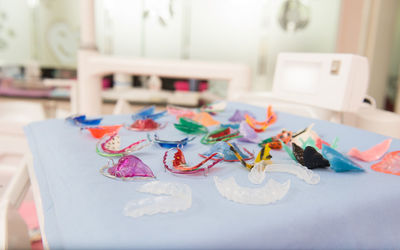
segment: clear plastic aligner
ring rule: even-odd
[[[151,215],[159,213],[177,212],[185,210],[191,207],[192,201],[192,195],[191,188],[185,184],[156,181],[154,181],[149,183],[145,184],[138,188],[138,192],[148,193],[158,195],[162,195],[164,196],[151,197],[133,201],[128,202],[124,209],[124,215],[129,216],[135,218],[145,215]]]
[[[243,187],[238,185],[233,177],[228,178],[224,180],[214,176],[214,181],[217,188],[220,194],[229,200],[239,203],[246,204],[259,205],[263,205],[275,202],[283,198],[287,193],[290,187],[290,180],[288,180],[283,184],[276,181],[272,179],[269,180],[266,185],[260,188],[251,188]]]
[[[250,182],[257,184],[261,184],[266,176],[265,172],[280,172],[289,173],[294,175],[303,180],[309,184],[318,184],[320,180],[320,176],[309,169],[305,167],[295,164],[279,164],[275,163],[267,164],[263,161],[258,163],[253,167],[248,175]]]

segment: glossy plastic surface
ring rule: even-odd
[[[117,134],[113,134],[115,135],[112,135],[103,142],[101,140],[97,143],[96,148],[97,148],[96,152],[97,152],[102,156],[108,157],[123,156],[139,150],[143,148],[148,145],[150,144],[144,139],[140,140],[133,143],[121,149],[120,146],[120,138]],[[100,145],[101,151],[99,148],[99,143]]]
[[[231,143],[227,143],[230,147],[230,149],[235,155],[242,165],[243,166],[249,170],[253,168],[255,163],[257,163],[263,161],[269,160],[273,157],[270,154],[270,149],[267,145],[262,148],[257,155],[256,160],[255,158],[254,163],[249,163],[245,160]]]
[[[270,105],[267,110],[267,116],[265,121],[258,121],[256,120],[252,117],[248,115],[245,115],[246,121],[250,126],[252,128],[257,132],[261,132],[265,131],[265,129],[277,121],[277,115],[272,111],[272,107]]]
[[[344,155],[340,153],[332,148],[326,145],[322,145],[322,155],[329,161],[331,169],[332,169],[337,172],[353,171],[357,171],[359,172],[364,171],[360,165],[354,162]]]
[[[323,168],[329,167],[330,165],[329,161],[322,156],[314,147],[308,146],[304,149],[304,157],[303,155],[304,161],[304,165],[308,168],[310,169]]]
[[[392,139],[388,139],[374,146],[369,149],[362,152],[356,148],[352,148],[348,153],[349,156],[359,159],[363,161],[368,162],[375,161],[381,158],[388,150],[390,146]]]
[[[283,148],[283,144],[289,144],[291,141],[292,136],[292,132],[291,131],[283,130],[280,133],[275,136],[267,138],[259,143],[259,146],[262,147],[266,144],[272,149],[278,150]]]
[[[326,145],[332,147],[334,149],[336,149],[338,145],[337,144],[339,140],[338,136],[337,138],[336,136],[334,140],[333,140],[332,144],[329,144],[329,143],[325,141],[320,138],[317,138],[315,142],[316,147],[320,150],[321,148],[322,150],[322,145]]]
[[[190,134],[200,134],[207,133],[208,131],[208,129],[204,126],[193,120],[185,117],[181,117],[178,124],[174,124],[174,127],[179,130],[185,133]]]
[[[239,127],[240,134],[242,137],[238,140],[241,141],[254,143],[258,143],[260,140],[258,134],[244,121],[243,120],[240,124],[240,129]]]
[[[102,118],[88,119],[87,119],[86,115],[74,115],[76,116],[71,116],[66,118],[66,120],[70,121],[74,124],[81,127],[88,126],[96,126],[100,124],[102,120]]]
[[[264,205],[272,203],[277,201],[283,198],[287,193],[290,187],[290,180],[288,180],[284,183],[280,183],[272,179],[269,180],[266,185],[260,188],[253,188],[243,187],[237,184],[233,176],[224,180],[214,175],[214,181],[217,188],[220,194],[227,199],[238,203],[254,205]]]
[[[150,142],[152,142],[156,143],[160,146],[166,148],[175,148],[179,146],[184,146],[189,142],[195,139],[197,137],[186,137],[180,140],[173,140],[175,141],[169,140],[165,140],[159,139],[158,135],[156,134],[154,134],[152,138],[149,133],[148,135],[147,133],[147,137]]]
[[[240,124],[236,123],[232,124],[222,124],[220,125],[222,129],[223,128],[227,128],[229,127],[233,129],[238,129],[240,128]]]
[[[279,172],[292,174],[309,184],[318,184],[320,181],[320,176],[309,169],[298,164],[282,163],[276,163],[265,161],[258,163],[253,167],[248,175],[250,181],[255,184],[261,184],[266,176],[265,172]]]
[[[173,106],[167,106],[167,112],[172,115],[176,116],[177,118],[184,117],[189,118],[193,118],[196,113],[193,111],[192,110],[179,107]]]
[[[218,142],[215,144],[207,151],[202,154],[198,154],[202,157],[206,158],[216,153],[220,153],[220,155],[216,155],[213,159],[219,159],[223,157],[224,161],[232,162],[233,161],[239,161],[239,160],[230,148],[230,147],[226,142],[220,141],[222,142]],[[249,160],[251,159],[255,156],[245,148],[243,148],[243,151],[239,149],[239,147],[234,143],[231,144],[239,154],[243,160]]]
[[[146,119],[149,115],[153,114],[155,110],[155,106],[149,106],[151,107],[146,107],[140,110],[134,114],[133,113],[132,118],[133,120],[142,119]]]
[[[119,129],[123,126],[121,125],[114,125],[110,126],[106,126],[88,127],[84,129],[90,130],[89,131],[93,137],[98,139],[103,137],[104,136],[109,134],[113,134],[118,133]]]
[[[192,194],[191,189],[188,185],[181,183],[175,183],[156,181],[152,181],[154,182],[147,183],[138,188],[138,192],[153,194],[159,196],[141,199],[132,201],[126,204],[124,208],[124,215],[135,218],[145,215],[152,215],[160,213],[166,213],[182,211],[186,210],[190,208],[192,204]]]
[[[131,116],[134,121],[138,120],[142,120],[149,119],[156,120],[160,118],[166,114],[167,112],[168,111],[163,111],[158,113],[154,113],[155,109],[155,106],[152,106],[144,108]]]
[[[236,122],[238,123],[246,120],[245,115],[247,115],[253,118],[256,116],[252,113],[252,112],[244,110],[236,110],[232,116],[229,119],[230,122]]]
[[[306,128],[302,130],[292,134],[292,143],[296,143],[298,145],[302,145],[302,140],[303,142],[305,141],[309,138],[311,137],[314,141],[317,141],[319,138],[318,134],[314,131],[312,129],[314,125],[314,123],[312,123]]]
[[[381,161],[372,165],[371,168],[372,169],[376,171],[385,173],[390,174],[399,175],[400,177],[400,151],[395,151],[389,153],[385,155]]]
[[[164,128],[166,125],[166,123],[159,123],[150,118],[146,118],[148,119],[139,119],[137,120],[129,126],[127,127],[126,128],[130,130],[139,131],[151,131]]]
[[[106,166],[100,169],[100,172],[107,177],[120,179],[125,180],[146,179],[151,178],[155,178],[155,176],[150,168],[137,157],[133,155],[128,155],[120,158],[116,164],[110,167]]]
[[[197,122],[201,124],[206,127],[211,126],[219,125],[220,123],[220,122],[214,119],[209,113],[205,112],[201,112],[194,115],[192,119]]]
[[[305,166],[304,157],[304,149],[296,144],[297,143],[292,143],[292,151],[295,158],[297,162],[304,166]]]
[[[302,143],[301,146],[304,150],[307,147],[312,147],[316,150],[318,150],[318,147],[316,145],[315,140],[310,137],[305,141],[302,139],[300,139],[301,143]]]
[[[213,160],[214,157],[221,153],[215,153],[211,155],[199,163],[195,165],[191,166],[187,164],[184,154],[180,148],[172,148],[166,151],[164,155],[163,162],[165,169],[173,173],[178,174],[193,174],[197,173],[202,172],[207,176],[209,169],[215,165],[223,160],[223,156],[219,159]],[[172,151],[175,151],[171,160]]]
[[[201,140],[201,143],[206,144],[214,144],[219,141],[228,141],[233,139],[243,137],[239,134],[241,133],[237,130],[234,130],[228,127],[229,128],[220,128],[213,131],[204,136]]]
[[[284,151],[285,150],[292,160],[297,161],[296,157],[295,157],[291,148],[281,141],[281,143],[283,147]]]

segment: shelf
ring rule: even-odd
[[[125,89],[114,89],[106,90],[102,92],[102,96],[103,100],[108,101],[116,101],[119,99],[124,99],[127,101],[137,103],[169,104],[185,106],[190,106],[197,107],[199,104],[201,99],[204,99],[212,101],[219,99],[218,97],[206,91],[204,92],[177,91],[160,90],[160,91],[141,88],[129,88]]]

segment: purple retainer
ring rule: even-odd
[[[121,178],[125,179],[138,178],[155,178],[155,176],[151,169],[137,157],[133,155],[128,155],[120,158],[116,164],[111,167],[107,168],[103,168],[101,171],[105,176],[113,178]],[[108,171],[103,171],[106,169]]]
[[[250,111],[242,110],[236,110],[235,112],[229,119],[230,122],[240,122],[245,120],[246,119],[245,116],[246,114],[254,118],[255,117],[254,114],[253,115]]]
[[[243,120],[240,124],[240,128],[239,129],[240,133],[243,137],[238,139],[239,141],[255,143],[259,143],[260,140],[257,133],[255,132],[253,128],[252,128],[244,121]]]

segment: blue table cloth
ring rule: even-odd
[[[122,248],[151,249],[167,248],[174,249],[213,249],[306,248],[398,248],[400,244],[400,177],[370,170],[371,163],[358,162],[367,171],[363,173],[348,172],[336,173],[329,169],[314,170],[322,177],[318,185],[310,185],[289,174],[271,172],[268,176],[281,182],[290,179],[292,184],[288,194],[281,200],[272,204],[259,206],[238,204],[221,197],[214,184],[213,176],[224,178],[234,176],[240,186],[256,187],[247,180],[248,171],[237,163],[220,163],[211,170],[208,177],[203,176],[173,175],[163,169],[162,158],[166,150],[154,144],[134,154],[151,167],[158,180],[185,183],[192,188],[192,207],[186,211],[135,218],[123,216],[123,208],[130,201],[152,196],[135,191],[146,182],[125,182],[106,178],[98,171],[108,160],[96,154],[95,147],[97,140],[91,137],[88,131],[82,131],[63,120],[49,120],[28,125],[25,130],[34,159],[34,168],[38,181],[44,211],[45,231],[50,248],[93,248],[116,249]],[[340,139],[338,150],[346,153],[352,146],[364,150],[388,138],[384,136],[346,126],[277,112],[278,121],[259,136],[263,139],[275,135],[284,128],[295,132],[315,122],[314,130],[325,140],[331,142],[337,135]],[[250,110],[261,120],[265,119],[266,109],[238,103],[230,103],[226,111],[215,116],[218,121],[226,122],[236,109]],[[206,152],[210,146],[201,144],[199,136],[183,149],[189,164],[195,164],[201,160],[197,153]],[[180,139],[186,136],[173,127],[175,117],[167,116],[159,120],[168,122],[167,127],[157,132],[161,139]],[[146,133],[129,131],[122,127],[120,134],[123,146],[146,137]],[[102,125],[132,123],[129,115],[105,116]],[[271,151],[274,159],[290,159],[284,151]],[[260,150],[255,143],[237,143],[256,153]],[[389,151],[400,150],[400,141],[394,138]]]

